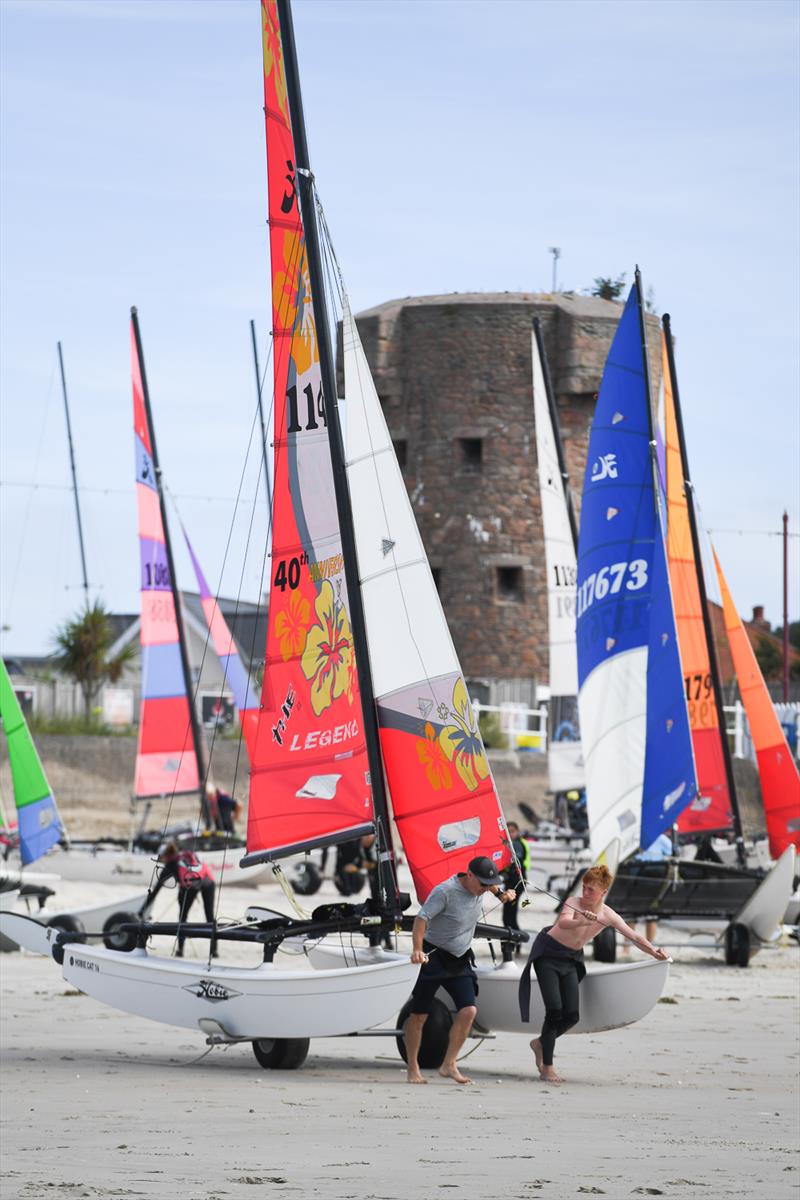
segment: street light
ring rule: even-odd
[[[548,247],[548,252],[553,255],[553,267],[552,292],[556,294],[557,288],[557,262],[561,255],[561,248],[557,247]]]

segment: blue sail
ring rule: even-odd
[[[639,282],[631,290],[606,363],[591,433],[584,484],[578,554],[577,631],[580,718],[583,732],[592,848],[598,852],[617,836],[623,857],[649,845],[694,797],[697,786],[664,546],[654,482],[650,404],[640,324]]]

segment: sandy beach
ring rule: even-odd
[[[699,1197],[757,1196],[793,1200],[798,1196],[798,946],[794,942],[757,954],[748,970],[727,968],[720,954],[696,948],[678,949],[664,996],[645,1020],[620,1031],[563,1038],[556,1059],[568,1082],[558,1089],[539,1083],[525,1036],[506,1034],[468,1046],[473,1051],[463,1065],[475,1082],[462,1088],[429,1072],[428,1087],[409,1087],[393,1038],[312,1040],[308,1061],[298,1072],[261,1070],[247,1044],[206,1051],[203,1037],[107,1009],[66,985],[53,961],[20,953],[2,956],[2,1200],[41,1197],[165,1197],[173,1193],[191,1200],[285,1194],[370,1200],[399,1200],[443,1194],[566,1197],[581,1195]],[[234,913],[253,900],[276,905],[278,889],[229,889],[225,909]],[[523,914],[523,924],[534,929],[545,923],[547,901],[540,900]]]

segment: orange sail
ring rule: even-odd
[[[678,827],[681,834],[729,828],[733,820],[722,747],[719,715],[715,701],[709,652],[704,625],[701,599],[684,480],[684,474],[665,335],[662,330],[662,373],[664,392],[667,504],[667,545],[670,579],[698,780],[698,795],[679,817]]]
[[[749,639],[734,605],[716,554],[715,564],[722,594],[725,625],[742,700],[748,720],[757,759],[771,856],[776,860],[791,843],[800,849],[800,775],[783,733]]]

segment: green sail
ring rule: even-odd
[[[29,863],[42,855],[61,838],[63,830],[57,808],[42,765],[9,678],[5,664],[0,658],[0,712],[6,736],[15,802],[18,813],[20,848],[23,865]]]

